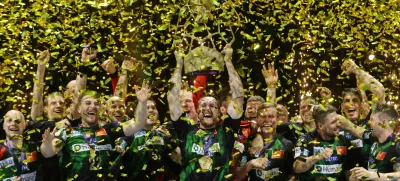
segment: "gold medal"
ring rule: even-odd
[[[212,161],[211,157],[207,156],[202,156],[204,157],[201,157],[198,161],[201,168],[202,173],[203,172],[206,172],[212,169],[211,168],[211,167],[213,163],[213,159]]]

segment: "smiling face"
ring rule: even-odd
[[[94,97],[89,95],[85,95],[82,99],[79,110],[81,114],[82,120],[82,126],[86,127],[90,127],[95,126],[98,124],[99,114],[101,107],[101,105],[100,100]]]
[[[45,107],[45,109],[47,113],[48,119],[54,121],[59,121],[65,117],[65,103],[64,98],[62,95],[58,94],[52,94],[54,95],[49,95],[47,98],[47,104]]]
[[[321,123],[318,123],[318,127],[320,131],[328,137],[334,138],[335,137],[339,135],[339,128],[337,124],[338,119],[337,115],[338,116],[336,112],[331,112],[333,113],[329,113],[324,119],[325,119],[325,122]]]
[[[264,137],[268,135],[274,134],[276,132],[277,122],[278,124],[277,116],[277,112],[276,108],[270,107],[271,108],[266,108],[262,109],[258,115],[257,120],[258,123],[260,123],[261,132]]]
[[[124,120],[126,114],[125,113],[125,108],[124,101],[120,98],[116,96],[112,97],[107,101],[107,115],[108,115],[110,120],[116,122],[124,122],[125,118]]]
[[[21,112],[14,110],[10,110],[12,111],[7,112],[5,116],[4,115],[3,129],[5,132],[8,139],[12,139],[22,135],[23,131],[24,133],[25,125],[25,120]]]
[[[280,104],[278,104],[277,106],[278,118],[277,116],[278,121],[284,122],[288,122],[289,120],[289,115],[287,110],[286,107]]]
[[[154,101],[149,100],[148,102],[147,100],[147,113],[148,117],[146,121],[146,125],[152,126],[153,125],[157,124],[159,114],[158,113],[158,109],[157,111],[156,105]]]
[[[311,111],[312,105],[311,106],[310,101],[307,99],[308,100],[302,100],[300,103],[300,116],[303,122],[309,122],[313,121],[312,114],[312,109]]]
[[[192,96],[192,93],[187,91],[182,91],[181,94],[180,98],[180,102],[184,112],[190,112],[194,111],[195,113],[195,107]]]
[[[344,96],[342,104],[342,111],[345,117],[354,123],[358,121],[360,117],[360,113],[361,103],[360,97],[356,94],[352,93],[346,93]]]
[[[200,123],[202,127],[206,129],[213,128],[217,125],[218,121],[219,113],[219,109],[218,104],[216,99],[212,97],[203,97],[199,102],[199,106],[198,110]]]

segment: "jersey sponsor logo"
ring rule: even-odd
[[[24,174],[23,174],[20,176],[22,180],[23,181],[35,181],[36,179],[36,171],[33,171],[35,172]],[[5,181],[13,181],[17,179],[17,176],[12,177],[3,179],[1,180]]]
[[[330,158],[326,159],[326,161],[331,162],[333,162],[338,161],[338,157],[336,156],[331,156],[333,157],[328,157]]]
[[[239,167],[241,167],[245,165],[246,164],[248,159],[247,160],[247,156],[242,156],[241,161],[239,163]]]
[[[326,174],[332,174],[337,173],[342,166],[342,164],[335,164],[331,165],[316,165],[314,166],[316,171],[315,173]]]
[[[396,172],[400,171],[400,163],[395,163],[394,168],[395,173]]]
[[[347,153],[347,146],[337,146],[336,149],[337,155],[346,155]]]
[[[146,145],[164,145],[164,139],[161,137],[157,137],[159,136],[152,138],[154,139],[148,140],[146,141]]]
[[[305,149],[303,150],[301,155],[306,157],[309,156],[309,150]]]
[[[301,154],[301,148],[299,147],[295,147],[294,149],[295,155],[294,153],[294,158],[296,158],[300,156]]]
[[[256,172],[257,177],[261,178],[263,180],[268,180],[273,178],[274,177],[279,175],[279,168],[273,168],[273,169],[265,171],[266,170],[261,170],[257,169]]]
[[[146,135],[146,131],[141,131],[136,133],[135,132],[134,137],[141,137]]]
[[[322,147],[313,147],[313,153],[316,154],[321,152],[325,149]]]
[[[28,159],[26,159],[28,163],[31,162],[32,162],[36,161],[37,157],[35,156],[37,156],[37,152],[35,150],[34,152],[28,153],[26,154],[27,158]]]
[[[14,157],[11,157],[0,161],[0,168],[7,168],[15,165],[13,158]]]
[[[239,151],[241,152],[239,153],[243,153],[244,149],[244,144],[237,141],[235,141],[234,146],[235,149]]]
[[[272,155],[272,159],[278,159],[283,158],[284,154],[284,150],[281,150],[277,151],[273,151]]]
[[[383,160],[385,157],[387,152],[382,152],[380,151],[376,157],[377,160]]]
[[[81,152],[90,151],[90,146],[87,144],[76,144],[72,145],[72,150],[75,152]],[[111,144],[108,144],[104,145],[96,145],[95,147],[95,151],[107,151],[107,150],[111,151],[112,149],[112,148]]]
[[[97,136],[103,136],[107,135],[107,133],[105,129],[103,128],[100,129],[95,132],[96,137]]]
[[[362,148],[363,147],[363,143],[361,139],[355,139],[357,140],[352,140],[351,143],[352,146],[356,148]]]
[[[368,168],[368,171],[373,172],[377,172],[379,170],[375,169]]]
[[[142,150],[145,146],[146,145],[140,145],[137,147],[138,151]]]
[[[200,155],[204,155],[204,148],[201,146],[197,144],[193,144],[192,147],[192,152],[194,152]]]
[[[72,131],[71,133],[71,137],[82,136],[81,132],[77,131]]]

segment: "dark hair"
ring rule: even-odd
[[[337,110],[334,106],[328,105],[324,106],[320,105],[316,106],[314,106],[312,115],[313,115],[314,120],[316,124],[319,123],[323,124],[326,120],[327,115],[331,113],[336,112]]]
[[[393,106],[392,106],[385,104],[378,104],[373,112],[373,113],[378,115],[379,120],[384,121],[382,120],[393,121],[397,121],[398,117],[399,117],[398,113]]]
[[[48,105],[48,100],[49,102],[50,97],[58,96],[62,96],[64,99],[64,95],[60,92],[56,91],[57,92],[53,92],[47,95],[44,100],[43,105],[46,106]]]
[[[342,92],[342,99],[344,100],[345,95],[348,94],[354,94],[358,96],[361,102],[362,98],[362,96],[360,91],[354,88],[345,88]]]

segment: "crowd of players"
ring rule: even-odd
[[[84,48],[82,52],[81,63],[75,80],[68,84],[64,93],[56,92],[43,96],[45,71],[49,58],[49,50],[42,52],[37,61],[37,71],[35,75],[32,105],[29,120],[25,120],[25,115],[16,110],[10,110],[4,116],[3,123],[6,139],[0,145],[0,180],[44,180],[88,180],[187,180],[191,181],[204,180],[358,180],[397,180],[400,176],[400,150],[397,137],[394,131],[398,120],[398,113],[393,106],[385,104],[385,89],[379,81],[360,68],[351,60],[344,61],[341,68],[347,75],[354,74],[357,78],[357,84],[368,88],[372,95],[369,101],[364,89],[344,89],[342,94],[341,113],[331,104],[331,91],[326,88],[320,89],[320,103],[311,97],[303,96],[299,105],[299,115],[291,120],[285,106],[276,103],[276,90],[278,82],[278,72],[273,65],[264,66],[262,72],[268,87],[266,99],[261,96],[250,96],[245,103],[242,81],[231,61],[233,51],[229,44],[222,51],[229,78],[230,93],[222,100],[203,95],[207,77],[203,75],[197,76],[195,86],[196,91],[190,92],[182,86],[182,70],[184,61],[182,52],[175,51],[176,67],[170,80],[171,84],[167,94],[169,110],[169,121],[161,123],[155,101],[151,99],[151,87],[144,81],[141,87],[134,86],[137,102],[134,118],[129,118],[126,112],[126,99],[129,75],[136,68],[135,59],[128,56],[117,73],[113,60],[108,60],[100,66],[112,77],[113,95],[104,101],[97,92],[86,89],[87,78],[91,71],[91,63],[96,57],[96,51]]]

